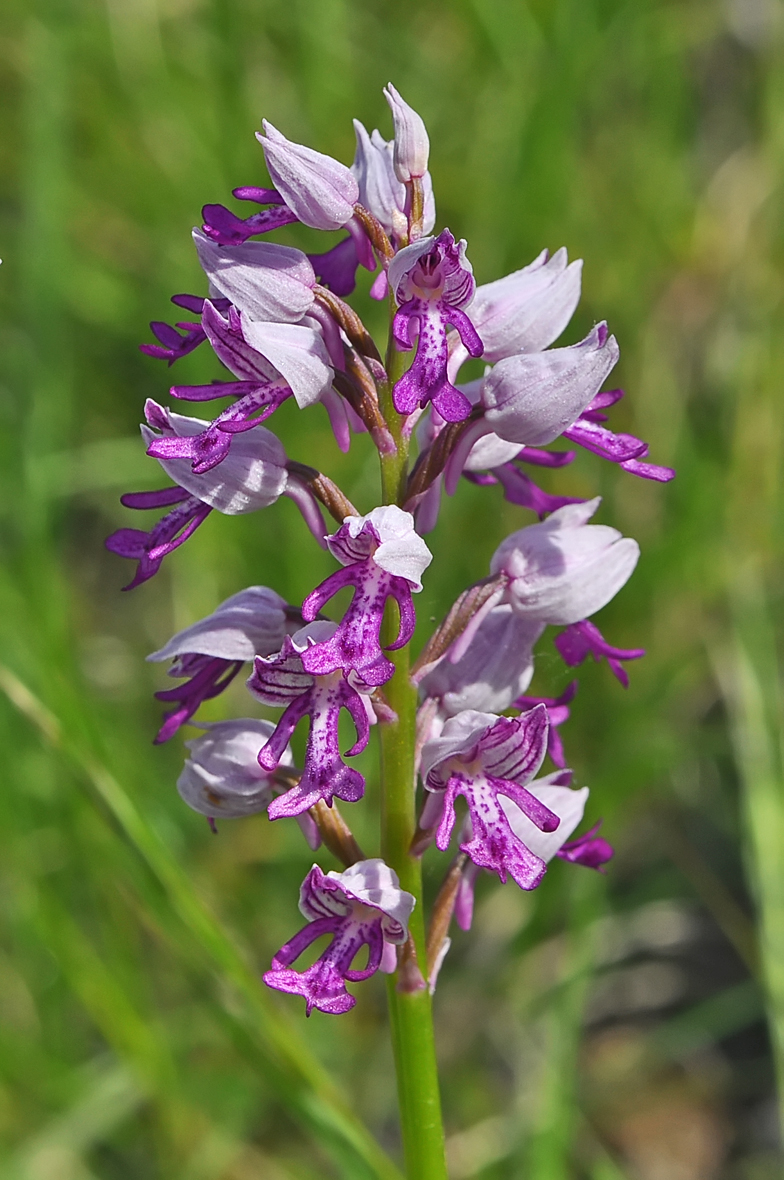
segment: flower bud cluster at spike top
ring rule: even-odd
[[[601,500],[555,495],[536,486],[531,471],[570,464],[574,450],[546,449],[561,438],[619,466],[629,475],[666,483],[675,472],[649,462],[646,443],[609,427],[607,412],[624,394],[604,387],[619,357],[618,343],[601,322],[580,342],[552,347],[568,325],[580,297],[581,265],[558,250],[484,286],[477,286],[464,241],[437,227],[426,125],[391,84],[385,91],[395,131],[391,141],[355,120],[356,156],[350,166],[290,140],[266,120],[259,136],[270,187],[241,186],[232,195],[256,210],[244,217],[222,205],[207,205],[192,239],[205,276],[203,293],[172,298],[193,317],[175,324],[152,323],[157,343],[141,345],[145,354],[173,363],[199,346],[211,347],[224,371],[211,385],[170,387],[174,403],[222,401],[211,419],[187,416],[148,400],[141,432],[145,447],[172,483],[122,497],[125,507],[163,513],[148,530],[122,527],[107,540],[108,549],[137,563],[129,589],[152,577],[213,511],[230,515],[266,509],[284,495],[294,500],[314,538],[336,561],[335,571],[294,605],[265,585],[241,589],[148,658],[168,662],[177,685],[156,694],[168,706],[156,741],[168,741],[184,723],[196,728],[177,788],[185,802],[211,822],[266,811],[271,821],[296,818],[309,845],[341,856],[345,871],[310,869],[298,902],[307,925],[276,953],[264,978],[269,987],[305,997],[307,1012],[345,1013],[357,1002],[346,985],[401,968],[417,898],[402,887],[396,867],[361,852],[334,801],[352,805],[374,788],[355,765],[374,731],[399,723],[388,693],[399,653],[415,633],[414,597],[433,557],[423,537],[435,525],[443,496],[456,493],[462,477],[478,485],[500,485],[505,499],[535,516],[500,542],[489,565],[463,593],[405,674],[419,693],[419,711],[408,757],[420,784],[410,856],[417,859],[430,845],[454,858],[443,867],[452,882],[439,944],[427,950],[430,991],[449,945],[449,920],[468,930],[479,869],[525,890],[537,888],[554,857],[599,870],[613,853],[595,826],[577,837],[589,791],[572,787],[561,731],[578,683],[554,697],[528,696],[537,645],[549,626],[566,668],[605,658],[621,684],[628,685],[627,663],[645,652],[614,647],[592,619],[622,588],[638,563],[639,546],[605,523],[594,523]],[[290,397],[302,411],[321,403],[340,447],[376,445],[383,461],[398,461],[397,500],[357,510],[327,474],[289,457],[274,431],[274,412]],[[251,711],[257,703],[281,711],[275,722],[252,717],[200,725],[192,720],[202,702],[216,697],[244,668]],[[370,294],[390,302],[391,335],[385,355],[348,302],[360,267],[371,272]],[[265,235],[299,224],[346,235],[319,255],[269,241]],[[324,933],[331,941],[312,967],[296,969],[301,954]],[[303,765],[296,766],[289,741],[301,721],[308,730]],[[482,357],[485,376],[460,383],[463,362]],[[342,750],[338,718],[348,713],[356,741]],[[352,595],[341,619],[329,617],[341,589]],[[366,946],[366,966],[353,965]]]

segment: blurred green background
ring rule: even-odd
[[[606,317],[622,344],[618,380],[629,392],[612,422],[649,440],[653,461],[678,467],[674,485],[651,486],[585,454],[557,480],[560,489],[605,496],[601,519],[640,539],[644,555],[633,581],[597,620],[613,643],[649,648],[624,693],[604,666],[587,667],[564,737],[571,763],[618,854],[605,879],[559,861],[533,896],[483,879],[472,933],[456,935],[435,996],[451,1176],[487,1180],[765,1180],[782,1174],[775,1077],[784,1039],[784,803],[775,622],[781,611],[782,304],[784,181],[784,10],[779,0],[429,0],[399,6],[363,0],[6,0],[0,18],[0,172],[1,658],[3,774],[0,874],[0,1176],[5,1180],[297,1180],[394,1175],[344,1108],[352,1108],[397,1158],[394,1082],[380,980],[361,985],[352,1015],[303,1019],[299,1000],[266,995],[256,982],[274,950],[297,929],[296,888],[312,860],[296,828],[256,819],[223,823],[218,838],[176,796],[182,742],[153,749],[162,671],[143,656],[246,584],[267,582],[295,603],[329,570],[288,501],[248,518],[211,518],[151,583],[123,596],[130,565],[103,551],[104,535],[135,520],[118,504],[121,491],[162,486],[156,463],[144,457],[136,430],[145,396],[167,401],[167,371],[137,351],[150,319],[173,318],[169,294],[203,289],[188,233],[203,203],[225,201],[233,185],[265,183],[261,152],[252,136],[263,114],[291,137],[351,162],[354,116],[391,134],[381,86],[391,79],[428,122],[439,220],[464,237],[480,283],[527,263],[545,246],[585,258],[583,300],[565,343]],[[417,605],[423,630],[478,576],[502,535],[531,521],[492,490],[462,486],[430,538],[436,557]],[[286,406],[275,421],[292,455],[329,471],[364,512],[376,503],[376,467],[366,438],[339,456],[320,410],[300,416]],[[555,693],[570,680],[545,637],[534,688]],[[205,349],[177,365],[179,382],[218,376]],[[248,711],[240,685],[202,713],[215,718]],[[368,854],[376,852],[372,800],[354,822]],[[436,889],[445,858],[428,860],[428,888]],[[379,312],[362,293],[358,303],[377,327]],[[312,245],[301,229],[278,239]]]

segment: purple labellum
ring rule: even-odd
[[[595,833],[600,829],[601,820],[586,833],[574,840],[564,844],[556,855],[562,859],[604,872],[603,867],[614,855],[614,850],[610,844],[601,837],[597,837]]]
[[[565,631],[556,636],[554,642],[565,663],[570,667],[575,667],[581,664],[590,653],[598,663],[604,656],[614,675],[624,687],[628,687],[628,674],[620,661],[638,659],[646,654],[645,649],[622,649],[614,647],[607,643],[596,626],[588,620],[582,620],[567,627]]]
[[[620,400],[625,395],[622,389],[616,389],[599,393],[570,428],[564,431],[564,437],[607,460],[617,463],[622,469],[639,477],[659,482],[668,482],[675,477],[675,471],[670,468],[643,462],[648,453],[648,444],[628,434],[616,434],[601,424],[609,418],[602,411]]]
[[[284,206],[280,205],[252,215],[245,219],[239,218],[222,204],[209,204],[202,207],[203,233],[218,245],[240,245],[253,236],[272,231],[297,221],[297,215]],[[266,190],[256,190],[262,192]]]
[[[526,711],[531,709],[540,704],[546,706],[549,722],[547,753],[557,767],[564,769],[566,765],[562,741],[557,728],[568,720],[570,715],[569,704],[575,697],[578,687],[578,681],[571,682],[560,696],[554,698],[523,695],[517,698],[513,703],[513,707]]]
[[[122,589],[127,590],[134,588],[157,573],[165,556],[185,542],[208,516],[212,508],[179,486],[155,492],[126,494],[120,498],[123,506],[135,509],[149,509],[175,505],[149,532],[128,528],[119,529],[107,538],[105,544],[110,551],[138,562],[137,570],[132,581]]]
[[[335,633],[329,640],[316,644],[303,655],[303,663],[311,673],[324,675],[339,669],[355,671],[368,686],[382,686],[394,673],[394,665],[384,656],[379,637],[387,599],[391,597],[397,601],[400,611],[400,625],[397,637],[386,650],[394,650],[407,644],[414,633],[415,615],[409,582],[379,569],[370,557],[330,576],[305,599],[302,608],[303,618],[313,620],[327,601],[344,587],[354,587],[354,597]]]
[[[479,774],[472,779],[456,773],[449,780],[445,794],[444,814],[436,836],[436,846],[443,852],[448,847],[455,821],[455,799],[462,794],[467,800],[473,836],[459,845],[476,866],[495,872],[504,884],[510,875],[520,888],[530,890],[538,885],[545,872],[546,863],[517,838],[511,828],[498,798],[502,794],[512,799],[540,830],[548,832],[556,830],[559,821],[557,816],[516,783]]]
[[[394,598],[400,610],[399,633],[386,650],[395,650],[409,642],[416,625],[411,590],[421,590],[421,575],[432,559],[427,546],[415,530],[412,515],[393,505],[375,509],[365,516],[347,517],[340,529],[327,541],[331,552],[346,567],[330,576],[307,597],[302,608],[303,618],[312,621],[324,605],[342,588],[354,588],[353,599],[340,624],[328,640],[317,642],[303,653],[303,664],[309,672],[321,675],[340,669],[353,670],[366,685],[375,687],[384,684],[393,674],[394,666],[384,655],[380,643],[380,630],[387,599]]]
[[[307,1016],[315,1008],[330,1014],[348,1012],[356,1002],[345,986],[347,982],[359,982],[371,977],[382,965],[386,945],[393,948],[406,940],[408,920],[414,905],[414,896],[400,889],[397,875],[380,860],[370,859],[353,865],[342,873],[325,873],[315,864],[303,883],[300,894],[300,910],[310,922],[273,957],[271,970],[264,974],[264,982],[272,988],[305,997]],[[332,941],[313,966],[301,973],[290,966],[315,940],[325,934],[333,934]],[[365,945],[368,949],[368,960],[365,968],[352,970],[352,963]]]
[[[160,359],[166,359],[170,366],[179,358],[188,354],[201,344],[206,338],[202,325],[194,323],[179,323],[174,327],[164,322],[154,321],[149,325],[161,345],[140,344],[139,348],[144,354]],[[182,294],[171,297],[171,302],[201,316],[205,301],[203,297]],[[214,300],[215,306],[224,311],[230,306],[228,300],[218,298]],[[176,329],[182,329],[183,335]]]
[[[329,1014],[341,1014],[350,1010],[356,1003],[355,997],[346,990],[346,981],[358,982],[368,978],[378,970],[383,952],[383,938],[378,921],[363,922],[331,917],[318,919],[308,925],[280,949],[273,959],[271,967],[263,976],[264,982],[273,989],[304,996],[306,1000],[306,1015],[310,1016],[314,1008]],[[314,964],[304,972],[298,972],[290,966],[316,939],[327,933],[334,935],[331,943]],[[369,950],[367,966],[364,971],[351,971],[351,964],[365,944]]]
[[[471,302],[475,288],[472,270],[465,257],[465,241],[456,243],[449,230],[444,230],[437,239],[424,239],[400,251],[390,264],[389,279],[399,305],[393,324],[393,335],[398,348],[405,351],[414,347],[414,334],[418,331],[417,352],[412,366],[395,385],[392,397],[399,413],[408,414],[430,402],[447,422],[458,422],[468,417],[472,408],[469,399],[450,382],[447,372],[448,353],[447,327],[455,328],[469,356],[482,356],[483,344],[470,319],[462,309]]]
[[[455,801],[459,794],[467,798],[472,836],[459,845],[476,866],[494,871],[504,883],[509,875],[522,889],[532,889],[540,882],[545,870],[545,861],[514,833],[499,796],[510,799],[540,832],[553,833],[560,823],[559,817],[526,789],[542,762],[546,749],[548,722],[545,707],[539,706],[515,719],[468,710],[447,721],[440,736],[427,742],[423,748],[421,772],[428,791],[444,793],[444,806],[436,837],[436,846],[443,851],[448,847],[455,821]]]
[[[233,680],[243,665],[243,661],[233,661],[201,655],[193,654],[179,659],[169,674],[190,677],[187,682],[172,689],[155,692],[155,698],[163,702],[176,702],[176,707],[164,714],[164,721],[154,741],[156,745],[168,741],[196,712],[203,701],[211,699],[221,694]]]
[[[586,502],[585,498],[561,496],[547,493],[536,484],[511,461],[495,469],[491,472],[503,486],[505,499],[509,502],[531,510],[542,520],[549,514],[566,505]],[[470,474],[464,471],[464,475]]]
[[[360,263],[354,238],[349,236],[328,251],[318,254],[307,254],[308,258],[320,283],[340,297],[348,296],[354,291],[356,284],[356,271]]]
[[[302,776],[298,784],[272,803],[268,813],[271,819],[298,815],[321,800],[331,805],[333,796],[352,803],[364,795],[364,777],[344,763],[339,748],[338,724],[341,708],[349,711],[356,729],[357,740],[345,756],[354,756],[364,750],[369,738],[369,723],[367,711],[358,692],[350,685],[340,671],[323,676],[310,674],[303,666],[308,645],[333,628],[334,624],[319,622],[303,629],[285,640],[280,654],[269,658],[257,657],[254,671],[248,682],[248,689],[263,703],[275,706],[286,706],[273,734],[258,754],[258,760],[263,769],[270,771],[276,768],[299,721],[307,716],[311,721]]]
[[[225,410],[200,434],[185,437],[167,436],[155,438],[148,448],[147,454],[160,460],[191,459],[193,474],[202,474],[214,468],[226,458],[229,453],[233,436],[249,430],[265,421],[293,393],[287,383],[280,379],[255,387],[237,400],[234,405]]]
[[[151,321],[150,328],[160,343],[156,345],[143,343],[138,347],[144,354],[159,359],[166,359],[170,366],[177,360],[193,351],[197,347],[207,338],[200,324],[188,322],[179,322],[174,326],[158,321]]]

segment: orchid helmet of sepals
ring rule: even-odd
[[[538,668],[537,647],[549,627],[566,668],[580,668],[588,656],[604,661],[623,686],[642,647],[620,647],[595,618],[623,588],[640,558],[637,543],[596,517],[602,503],[534,482],[532,468],[555,481],[580,448],[616,464],[619,473],[667,483],[675,472],[649,462],[646,442],[608,427],[608,412],[623,392],[606,386],[620,358],[618,342],[602,321],[580,341],[561,341],[580,298],[583,265],[559,248],[490,283],[477,285],[465,241],[436,221],[428,132],[420,115],[391,84],[385,90],[392,136],[355,120],[355,159],[345,163],[297,141],[266,120],[260,134],[259,175],[232,191],[247,213],[207,203],[192,241],[204,278],[200,292],[172,297],[187,319],[150,325],[156,340],[141,350],[171,366],[198,348],[215,357],[215,380],[169,387],[174,403],[223,403],[196,418],[148,399],[141,441],[152,462],[151,489],[122,497],[125,508],[160,511],[151,528],[117,527],[107,548],[137,563],[130,590],[152,579],[199,528],[218,529],[220,515],[278,514],[281,497],[294,500],[314,541],[338,566],[314,587],[300,567],[283,595],[268,586],[238,587],[206,617],[187,626],[150,656],[181,683],[155,694],[168,707],[156,741],[169,741],[184,724],[193,726],[177,787],[185,803],[216,825],[264,811],[271,822],[297,820],[310,848],[337,859],[340,869],[314,865],[301,887],[300,909],[308,924],[275,954],[264,979],[271,988],[305,997],[307,1012],[346,1013],[357,1000],[346,988],[387,970],[397,978],[390,994],[406,1156],[428,1160],[428,1180],[444,1180],[441,1127],[414,1114],[420,1098],[439,1111],[429,998],[450,943],[449,923],[470,927],[476,877],[483,870],[528,891],[540,886],[548,864],[558,859],[601,870],[613,853],[596,825],[579,835],[589,788],[573,789],[561,729],[580,702],[576,681],[549,683],[550,665]],[[489,570],[465,588],[412,660],[416,595],[434,556],[422,536],[437,525],[443,493],[456,494],[462,478],[487,489],[489,529],[495,486],[522,517],[510,536],[498,537]],[[381,493],[358,508],[325,470],[329,447],[311,455],[279,440],[278,423],[322,406],[339,449],[379,453]],[[379,797],[383,859],[364,855],[347,821],[365,796]],[[348,300],[360,280],[389,305],[390,338],[380,347]],[[210,705],[245,668],[248,716],[205,721]],[[435,861],[453,846],[426,928],[421,859],[425,852]],[[295,246],[299,227],[341,235],[312,254]],[[312,966],[296,969],[298,958],[323,934],[330,942]],[[484,375],[464,381],[460,370],[473,358],[483,358]],[[379,764],[363,755],[374,732],[381,750]],[[417,1102],[408,1090],[416,1061]],[[270,239],[285,226],[286,245]]]

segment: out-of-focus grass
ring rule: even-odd
[[[776,624],[781,612],[783,22],[776,1],[465,0],[400,8],[351,0],[107,0],[8,0],[1,19],[0,82],[6,113],[0,172],[2,660],[57,716],[69,740],[120,781],[199,912],[214,913],[258,974],[296,925],[296,889],[311,860],[296,831],[258,819],[223,826],[216,840],[175,795],[182,745],[152,749],[159,671],[142,662],[147,651],[245,584],[264,581],[297,602],[329,568],[287,503],[246,519],[210,519],[153,582],[125,596],[126,564],[102,551],[102,536],[129,519],[117,496],[161,481],[134,439],[144,397],[166,401],[167,372],[135,350],[150,318],[167,318],[172,291],[201,289],[188,232],[204,202],[225,201],[232,185],[264,182],[254,131],[262,113],[289,135],[350,161],[353,116],[389,128],[380,88],[391,78],[428,120],[440,221],[465,237],[480,282],[562,245],[586,260],[583,302],[566,341],[606,317],[622,344],[618,379],[630,393],[613,422],[648,439],[654,459],[680,469],[667,489],[644,484],[584,455],[558,484],[606,497],[602,518],[641,540],[644,555],[634,579],[598,621],[613,641],[649,647],[625,695],[603,667],[587,668],[564,738],[579,780],[592,786],[590,819],[600,817],[619,853],[604,882],[558,863],[533,898],[482,880],[474,931],[457,937],[438,984],[437,1019],[454,1178],[772,1177],[781,1169],[770,1121],[773,1057],[760,1019],[762,994],[721,930],[753,958],[755,915],[774,1047],[782,1040],[782,794]],[[312,1108],[293,1112],[239,997],[172,906],[172,897],[74,765],[11,706],[2,705],[4,789],[0,969],[0,1127],[3,1174],[32,1180],[152,1177],[235,1180],[354,1174]],[[353,1107],[395,1154],[394,1092],[381,986],[363,985],[354,1014],[336,1021],[316,1016],[298,1029]],[[423,630],[485,566],[499,538],[529,520],[491,490],[466,487],[447,506],[432,541],[436,557],[417,605]],[[284,407],[279,428],[292,455],[328,469],[364,511],[376,497],[374,461],[362,439],[340,457],[319,409],[301,416]],[[535,684],[548,693],[569,681],[546,639]],[[216,376],[211,359],[197,354],[178,365],[180,382]],[[245,708],[240,688],[212,707],[214,717]],[[364,846],[373,853],[372,802],[356,824]],[[300,1021],[297,1003],[273,996],[269,1009]]]

